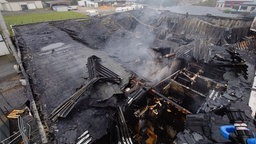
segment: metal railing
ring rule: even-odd
[[[14,133],[14,134],[5,139],[0,142],[2,144],[11,144],[18,143],[22,141],[24,144],[28,144],[30,143],[31,127],[28,123],[24,121],[24,120],[20,115],[18,118],[18,127],[19,131]]]
[[[30,137],[31,131],[31,127],[28,123],[24,122],[24,121],[20,115],[18,118],[18,125],[19,131],[21,135],[22,139],[24,143],[25,144],[29,144]]]

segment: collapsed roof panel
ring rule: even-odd
[[[102,58],[102,65],[110,69],[119,75],[123,82],[119,85],[113,86],[110,87],[108,83],[98,86],[96,92],[92,94],[92,98],[99,100],[107,99],[117,93],[121,93],[121,87],[128,82],[130,76],[130,72],[126,70],[119,64],[115,62],[103,52],[91,49],[73,40],[65,33],[48,24],[44,23],[40,24],[21,26],[16,28],[16,31],[19,35],[19,42],[25,44],[24,47],[20,47],[25,65],[32,82],[31,82],[35,98],[41,104],[41,114],[44,115],[47,121],[47,116],[60,104],[84,84],[86,78],[89,76],[86,68],[87,58],[93,55],[95,55]],[[81,107],[88,107],[86,105],[78,103],[78,108],[76,108],[71,112],[73,113],[72,120],[68,122],[70,126],[74,125],[78,126],[75,121],[82,121],[84,120],[79,118],[94,116],[98,112],[93,112],[93,116],[90,111],[76,115],[74,115]],[[66,138],[65,131],[68,131],[69,127],[60,127],[60,141],[62,137],[62,133]],[[104,119],[100,118],[101,126],[106,125]],[[89,129],[87,128],[81,127],[81,133],[83,129]],[[101,133],[100,137],[106,133]],[[31,28],[31,32],[27,30]],[[42,27],[45,31],[42,32]],[[92,133],[93,136],[96,133]]]

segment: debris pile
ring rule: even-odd
[[[247,51],[254,52],[253,36],[246,37],[252,20],[244,19],[233,19],[208,16],[192,16],[175,14],[168,11],[161,11],[144,8],[146,9],[93,18],[85,21],[73,20],[53,22],[19,26],[14,27],[16,35],[17,45],[21,53],[25,67],[31,79],[31,85],[41,113],[41,117],[49,127],[48,131],[52,142],[63,143],[120,143],[124,144],[141,143],[197,143],[228,142],[217,132],[221,125],[228,123],[227,116],[219,113],[225,108],[234,107],[251,111],[247,105],[251,86],[255,70],[254,53],[250,53],[253,58],[246,57]],[[250,113],[246,112],[248,126],[252,124]]]

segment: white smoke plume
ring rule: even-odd
[[[137,24],[136,28],[130,31],[119,30],[114,34],[111,37],[107,44],[104,50],[112,57],[113,57],[119,62],[123,64],[123,66],[139,75],[139,76],[151,81],[152,82],[156,82],[167,76],[170,70],[168,65],[164,65],[157,60],[157,56],[155,52],[152,50],[152,46],[156,38],[155,34],[152,31],[141,24]],[[170,64],[171,66],[171,61]]]

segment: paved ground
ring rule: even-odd
[[[90,10],[98,10],[99,14],[102,15],[106,15],[115,13],[115,8],[108,8],[110,7],[103,8],[105,7],[101,8],[97,8],[85,7],[81,7],[79,5],[77,10],[74,10],[74,12],[76,12],[87,15],[87,12],[85,11]]]
[[[0,59],[0,107],[4,112],[8,112],[12,110],[12,109],[16,109],[19,108],[24,105],[24,104],[27,100],[26,94],[25,93],[25,89],[21,84],[19,80],[22,78],[21,75],[16,73],[13,67],[13,66],[15,63],[14,59],[10,56],[1,56]]]

